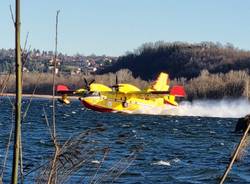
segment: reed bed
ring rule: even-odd
[[[207,70],[203,70],[197,78],[193,78],[189,80],[182,78],[175,79],[171,80],[170,85],[180,84],[184,86],[186,90],[187,94],[187,98],[190,100],[197,99],[213,99],[232,98],[249,97],[250,93],[249,91],[250,87],[249,80],[250,82],[250,77],[246,71],[231,71],[225,74],[220,73],[218,74],[210,74]],[[109,73],[101,75],[57,75],[55,79],[57,84],[63,84],[68,86],[72,89],[82,88],[86,86],[84,86],[84,77],[89,81],[95,79],[95,82],[104,84],[110,86],[115,84],[115,76],[118,76],[119,83],[130,83],[142,89],[146,89],[152,81],[145,81],[139,78],[134,78],[132,72],[126,69],[122,69],[116,73]],[[53,78],[53,75],[49,73],[25,73],[23,76],[23,94],[31,94],[34,88],[37,86],[36,94],[52,94],[52,86],[51,82]],[[0,83],[5,92],[12,93],[15,91],[15,76],[11,74],[0,75]]]

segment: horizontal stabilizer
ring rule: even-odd
[[[154,94],[168,94],[170,92],[166,91],[152,91],[147,93]]]
[[[185,97],[186,95],[186,93],[183,86],[173,86],[170,91],[170,95],[172,95],[178,97]]]

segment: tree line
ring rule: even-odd
[[[199,76],[202,70],[208,70],[208,72],[213,74],[220,73],[227,73],[234,69],[234,71],[247,70],[250,68],[250,52],[235,48],[230,44],[223,45],[219,43],[208,42],[204,42],[196,44],[192,44],[180,42],[168,43],[160,41],[155,43],[148,43],[144,44],[133,52],[128,53],[124,56],[119,57],[116,63],[103,69],[98,71],[98,74],[102,74],[110,72],[116,72],[122,69],[130,69],[135,77],[140,77],[145,80],[152,80],[162,71],[169,73],[172,79],[184,77],[189,80]]]

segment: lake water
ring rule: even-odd
[[[150,115],[133,115],[102,113],[86,110],[77,100],[68,106],[57,104],[56,111],[56,119],[57,135],[60,143],[62,144],[70,137],[90,129],[99,131],[92,134],[88,139],[88,149],[90,150],[97,147],[102,148],[110,148],[104,160],[104,152],[100,151],[88,158],[85,165],[78,172],[74,172],[73,175],[66,183],[88,183],[99,179],[100,183],[145,183],[218,183],[219,179],[222,175],[228,163],[230,155],[239,141],[241,135],[233,133],[237,120],[235,117],[235,113],[227,119],[224,113],[223,118],[209,117],[201,117],[204,113],[194,113],[191,115],[200,115],[191,117],[186,116]],[[32,172],[31,171],[46,162],[53,156],[53,144],[50,137],[50,133],[46,125],[43,108],[46,110],[49,120],[52,108],[51,101],[43,99],[34,99],[32,102],[26,118],[23,123],[22,127],[22,131],[24,163],[25,183],[34,183],[39,174],[39,170]],[[11,126],[11,106],[8,98],[0,98],[0,169],[2,169],[3,162]],[[225,183],[250,183],[250,178],[249,168],[250,162],[250,156],[247,151],[245,156],[234,165]],[[11,145],[7,167],[4,172],[4,182],[9,184],[11,176],[12,145]],[[214,109],[208,107],[206,113],[215,114]],[[108,172],[118,165],[121,167],[112,173]],[[27,107],[28,99],[24,99],[23,107]],[[191,107],[186,109],[194,108],[197,112],[197,108]],[[242,116],[242,111],[237,113]],[[204,110],[204,104],[200,108]],[[237,108],[232,110],[237,112]],[[121,171],[121,175],[116,173]],[[225,108],[229,108],[227,104]]]

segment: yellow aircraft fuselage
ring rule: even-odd
[[[145,98],[139,98],[131,96],[132,97],[125,96],[129,99],[127,100],[126,101],[124,95],[120,95],[120,94],[115,95],[109,94],[109,95],[102,96],[104,95],[98,95],[94,96],[94,95],[86,97],[81,97],[80,99],[84,106],[88,108],[96,111],[105,112],[131,112],[142,109],[142,108],[147,107],[151,108],[158,107],[162,107],[166,105],[165,101],[164,103],[164,98],[150,98],[145,96]]]

